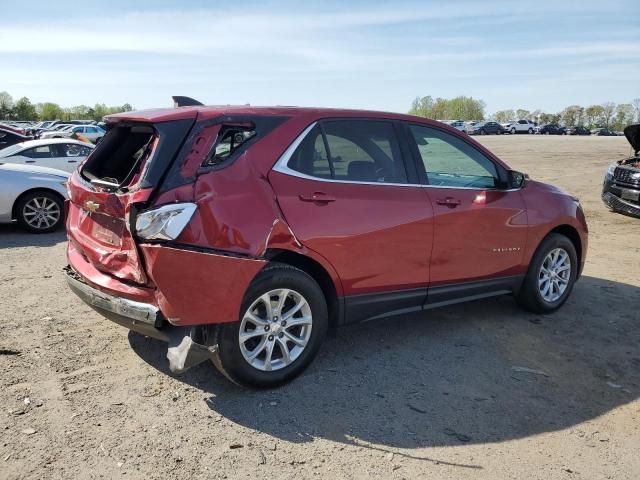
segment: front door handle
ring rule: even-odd
[[[25,163],[35,163],[35,160],[26,160]]]
[[[452,208],[454,208],[461,204],[461,201],[452,197],[447,197],[443,199],[437,199],[436,202],[439,205],[443,205]]]
[[[77,160],[68,160],[68,163],[77,163]]]
[[[313,192],[315,193],[305,195],[301,193],[299,196],[300,200],[308,202],[325,203],[332,202],[336,200],[336,198],[323,192]]]

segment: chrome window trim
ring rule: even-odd
[[[462,190],[491,191],[510,192],[520,190],[522,187],[515,189],[480,188],[474,187],[463,187],[421,184],[402,183],[380,182],[373,182],[346,180],[328,179],[309,175],[299,172],[288,167],[288,163],[295,151],[309,133],[319,123],[315,121],[296,137],[296,138],[278,159],[271,170],[287,175],[299,178],[320,182],[344,184],[383,186],[407,187],[418,188],[441,188]]]

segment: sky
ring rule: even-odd
[[[27,2],[0,1],[0,91],[6,90],[16,99],[25,95],[35,102],[51,101],[66,107],[82,104],[132,105],[137,108],[170,107],[172,95],[188,95],[206,104],[290,105],[357,108],[406,112],[415,96],[450,97],[465,95],[485,100],[488,113],[512,107],[555,112],[571,104],[625,103],[640,96],[640,0],[535,0],[527,2],[482,1],[334,1],[310,2],[157,0],[81,2],[31,0]]]

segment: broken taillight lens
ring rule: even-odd
[[[174,203],[150,210],[142,212],[137,216],[135,225],[136,229],[136,234],[143,239],[152,240],[175,240],[180,234],[189,222],[198,206],[193,203]]]

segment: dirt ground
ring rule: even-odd
[[[543,317],[522,312],[510,296],[449,307],[418,315],[345,328],[326,342],[319,356],[302,377],[277,391],[250,391],[232,385],[206,363],[179,377],[168,372],[164,346],[105,321],[68,291],[60,269],[65,265],[63,233],[40,236],[23,234],[14,226],[0,227],[0,479],[133,478],[157,479],[210,478],[421,478],[636,479],[640,477],[640,329],[640,220],[608,212],[599,199],[603,174],[610,161],[628,155],[630,149],[624,137],[538,137],[524,135],[479,138],[514,168],[529,173],[533,178],[555,183],[582,199],[591,231],[586,269],[567,304],[558,313]],[[532,374],[514,366],[540,371]]]

